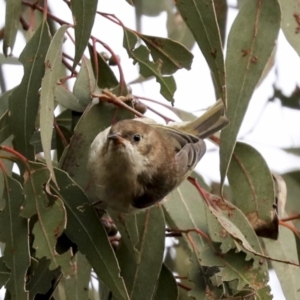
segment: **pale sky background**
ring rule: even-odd
[[[282,90],[284,94],[290,95],[297,83],[300,87],[300,61],[299,57],[286,40],[284,35],[280,32],[276,56],[276,63],[260,86],[256,90],[251,100],[248,111],[242,126],[239,136],[244,137],[243,141],[251,144],[262,154],[272,171],[280,173],[300,168],[300,157],[287,153],[277,148],[300,147],[299,121],[300,111],[286,108],[282,108],[279,100],[266,104],[268,100],[273,94],[272,84],[276,81],[276,86]],[[177,90],[175,96],[175,107],[192,112],[207,108],[216,100],[209,70],[205,60],[197,46],[193,50],[194,58],[191,71],[181,70],[174,75],[177,85]],[[132,60],[128,58],[126,50],[122,47],[123,35],[121,27],[97,15],[93,34],[109,45],[121,58],[121,62],[126,81],[130,82],[138,77],[137,67],[132,64]],[[124,0],[101,1],[97,8],[101,11],[115,14],[129,28],[135,28],[135,17],[133,8]],[[207,142],[208,150],[215,150],[207,152],[196,169],[208,180],[219,181],[219,160],[216,146]],[[158,18],[142,17],[142,32],[149,35],[158,35],[163,37],[167,36],[166,25],[166,14],[162,13]],[[132,85],[133,94],[155,99],[167,104],[167,102],[159,93],[160,85],[153,79],[141,85],[139,84]],[[22,67],[8,65],[3,68],[8,79],[7,88],[9,89],[17,85],[21,80],[23,73]],[[65,3],[61,1],[49,1],[54,14],[66,21],[72,22],[71,14]],[[272,285],[275,300],[281,300],[285,299],[273,273],[271,273]],[[18,36],[13,54],[17,56],[23,47],[24,39],[22,35]],[[236,15],[237,10],[229,9],[227,33]],[[4,23],[4,1],[0,1],[0,28]],[[167,112],[169,117],[176,117],[161,107],[148,103],[162,112]],[[229,1],[232,6],[236,5],[236,1]],[[64,49],[69,49],[67,41]],[[254,130],[245,136],[252,128]],[[153,118],[152,113],[147,114]],[[74,50],[68,50],[70,54]]]

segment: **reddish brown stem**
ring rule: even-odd
[[[300,214],[295,214],[297,215],[286,217],[288,218],[283,218],[279,221],[285,222],[295,220],[300,219]]]
[[[187,291],[189,291],[193,289],[185,285],[180,282],[177,282],[177,285]]]
[[[30,173],[30,166],[29,166],[27,158],[23,156],[23,155],[11,148],[6,146],[0,146],[0,150],[2,150],[12,154],[18,158],[18,159],[24,163],[29,173]]]

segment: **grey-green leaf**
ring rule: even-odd
[[[282,15],[281,27],[286,38],[290,44],[295,50],[300,57],[300,43],[299,39],[300,29],[300,7],[299,2],[298,2],[294,0],[279,0],[280,5],[281,9]]]
[[[12,0],[7,2],[6,1],[6,5],[5,26],[5,31],[3,45],[3,52],[6,56],[12,53],[18,29],[21,10],[22,2],[21,0]],[[10,53],[8,53],[9,48],[10,49]]]
[[[55,176],[54,174],[51,156],[51,147],[52,131],[54,119],[54,107],[55,91],[58,79],[59,80],[62,55],[62,49],[61,49],[64,37],[65,32],[69,27],[66,25],[62,25],[58,30],[52,40],[46,55],[45,62],[46,69],[45,71],[45,75],[42,81],[41,93],[40,108],[40,123],[41,139],[46,163],[51,173],[52,178],[55,182]]]
[[[213,1],[209,0],[180,0],[175,2],[180,13],[191,31],[209,66],[212,72],[214,80],[216,84],[217,96],[222,98],[224,102],[226,99],[226,90],[224,89],[225,83],[225,74],[224,59],[221,40],[220,31],[218,25]]]
[[[92,26],[93,28],[96,13],[98,0],[91,0],[87,1],[77,0],[71,0],[71,7],[75,28],[75,54],[73,66],[74,69],[80,60],[87,45],[91,34]]]
[[[280,9],[278,1],[270,0],[263,1],[259,0],[255,1],[247,1],[241,8],[233,24],[229,34],[226,59],[227,89],[228,105],[227,116],[230,121],[229,125],[221,132],[220,153],[220,162],[221,182],[223,185],[227,172],[236,141],[237,135],[247,109],[248,104],[255,88],[274,49],[280,26]],[[240,33],[242,28],[243,34]]]
[[[22,187],[20,183],[14,179],[8,176],[4,176],[5,184],[5,190],[3,196],[6,202],[0,216],[0,228],[7,228],[7,230],[0,230],[0,240],[5,243],[5,249],[3,255],[3,261],[11,271],[11,276],[5,287],[10,293],[12,299],[22,299],[27,300],[28,294],[25,290],[25,281],[27,269],[30,264],[29,244],[28,227],[27,220],[19,216],[21,206],[23,199]]]
[[[34,160],[34,149],[30,142],[31,137],[35,129],[35,125],[40,99],[39,90],[41,86],[41,81],[44,74],[45,67],[44,62],[50,40],[47,23],[42,22],[39,28],[27,44],[20,56],[20,60],[24,67],[24,75],[21,82],[12,92],[9,99],[9,109],[11,113],[11,120],[12,130],[14,137],[14,148],[30,160]]]
[[[259,152],[249,145],[244,143],[237,143],[235,147],[234,151],[228,172],[228,178],[232,193],[235,205],[241,209],[259,236],[262,236],[276,239],[278,236],[278,223],[275,210],[274,210],[273,206],[275,202],[275,190],[272,175],[264,159]]]
[[[161,61],[162,65],[160,71],[162,75],[171,75],[179,69],[184,68],[190,70],[193,58],[193,54],[189,50],[179,43],[170,39],[152,36],[144,35],[139,35],[140,38],[145,42],[149,49],[150,49],[151,53],[150,53],[154,60],[154,62]]]
[[[171,76],[166,77],[161,75],[161,64],[159,61],[154,63],[149,60],[149,51],[145,46],[141,45],[135,48],[137,42],[137,38],[135,34],[128,30],[124,29],[124,34],[123,45],[126,49],[129,56],[134,59],[134,62],[139,64],[140,68],[140,74],[146,78],[153,76],[155,76],[156,80],[160,83],[161,87],[160,92],[165,98],[173,103],[175,98],[173,98],[176,88],[176,84],[174,78]]]
[[[96,213],[90,204],[89,200],[80,187],[71,179],[67,173],[59,169],[55,169],[56,176],[59,189],[52,185],[53,190],[64,202],[67,213],[67,227],[65,232],[72,241],[77,244],[80,252],[86,256],[89,262],[101,280],[109,287],[112,292],[118,299],[127,300],[128,297],[124,282],[119,273],[120,273],[119,266],[108,238],[105,230],[101,222]]]

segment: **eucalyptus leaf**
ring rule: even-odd
[[[96,59],[94,56],[93,50],[94,51],[93,47],[89,45],[89,49],[91,58],[91,62],[93,67],[94,75],[96,77],[97,83],[99,88],[112,88],[118,85],[118,81],[109,65],[107,63],[102,56],[102,55],[97,52],[96,55]]]
[[[44,257],[40,260],[35,262],[35,264],[31,266],[30,273],[28,276],[29,279],[26,285],[26,288],[29,292],[29,299],[31,300],[35,299],[36,295],[39,294],[45,294],[50,290],[52,286],[51,282],[57,278],[61,274],[59,268],[51,271],[49,270],[49,266],[51,262],[50,260],[45,257]]]
[[[91,63],[86,57],[83,57],[81,67],[77,77],[74,84],[73,90],[73,94],[79,99],[79,103],[85,107],[91,102],[92,98],[91,94],[95,89],[96,85],[96,82]]]
[[[19,21],[21,10],[22,2],[19,0],[12,0],[7,3],[6,4],[5,25],[5,31],[3,45],[3,52],[6,56],[10,55],[13,49],[18,29],[19,25]]]
[[[243,212],[246,216],[258,235],[276,239],[278,236],[278,222],[276,217],[276,213],[274,209],[275,197],[275,189],[272,175],[264,159],[259,152],[249,145],[244,143],[237,143],[235,147],[234,151],[228,172],[228,178],[232,193],[234,202]]]
[[[174,101],[173,97],[176,89],[176,84],[174,78],[171,76],[165,77],[167,76],[162,76],[161,71],[161,64],[159,61],[154,63],[149,60],[149,50],[145,46],[141,45],[136,48],[137,36],[131,31],[124,28],[124,34],[123,45],[127,52],[130,57],[133,58],[134,62],[139,64],[140,68],[140,74],[146,78],[153,76],[155,76],[156,80],[160,83],[161,87],[160,92],[165,98],[173,103]]]
[[[55,96],[54,96],[56,101],[65,108],[78,112],[83,112],[86,107],[82,105],[77,97],[72,93],[64,87],[60,85],[57,85],[55,89]]]
[[[12,132],[9,115],[8,110],[5,114],[0,117],[0,143],[1,143],[7,139],[12,133]]]
[[[264,239],[264,243],[266,247],[267,252],[270,257],[274,257],[278,258],[282,260],[291,260],[299,263],[299,260],[296,247],[296,243],[294,238],[294,234],[288,228],[281,226],[279,232],[279,239],[275,241],[268,239]],[[296,279],[300,277],[300,269],[299,267],[276,262],[271,262],[271,263],[277,275],[281,285],[281,287],[286,298],[287,299],[298,299],[300,286],[300,282]]]
[[[137,216],[133,215],[129,215],[125,216],[125,220],[131,219],[135,220],[138,233],[138,238],[137,242],[133,247],[135,250],[135,254],[132,250],[132,247],[124,249],[124,252],[120,249],[117,254],[121,269],[121,273],[125,281],[129,294],[131,300],[148,299],[154,299],[162,266],[164,250],[165,230],[165,224],[163,212],[161,206],[156,206],[139,213]],[[118,229],[125,234],[131,231],[127,228],[124,228],[127,223],[122,221],[117,223]]]
[[[226,90],[224,89],[225,83],[225,69],[221,38],[214,6],[214,2],[209,0],[189,0],[187,1],[176,1],[176,6],[192,33],[208,64],[212,72],[217,89],[217,98],[221,97],[226,102]]]
[[[53,185],[51,186],[54,193],[63,200],[67,213],[67,227],[65,232],[72,242],[76,243],[80,252],[85,255],[91,265],[98,276],[109,288],[118,299],[129,299],[123,279],[120,276],[120,270],[117,261],[103,225],[93,208],[91,206],[87,197],[82,190],[70,177],[67,173],[59,169],[55,169],[59,189]]]
[[[280,9],[278,1],[270,0],[265,1],[246,1],[240,10],[233,24],[229,34],[226,59],[228,109],[226,114],[230,121],[229,125],[221,132],[220,147],[220,162],[221,184],[223,185],[228,169],[236,141],[237,135],[247,109],[249,101],[258,82],[261,77],[275,46],[280,26]],[[241,36],[241,29],[244,31]]]
[[[300,6],[298,2],[297,1],[289,0],[278,0],[281,8],[282,18],[281,23],[281,27],[285,36],[287,40],[297,53],[300,57],[300,45],[299,41],[300,25]]]
[[[73,64],[74,69],[79,62],[88,43],[94,23],[97,7],[98,0],[80,1],[82,0],[71,0],[71,7],[75,28],[75,56]]]
[[[30,142],[31,136],[35,129],[36,116],[38,111],[40,98],[39,91],[41,85],[41,81],[44,74],[45,67],[44,63],[48,47],[50,43],[50,39],[48,31],[48,23],[42,22],[39,28],[27,44],[20,56],[20,61],[24,67],[24,75],[21,82],[12,92],[9,99],[9,110],[11,114],[11,118],[12,132],[14,136],[14,148],[28,159],[33,160],[34,158],[34,149]]]
[[[5,189],[3,195],[5,202],[5,206],[0,215],[0,228],[9,228],[9,230],[0,230],[0,238],[1,242],[5,243],[5,249],[3,255],[3,261],[8,268],[10,269],[11,275],[5,286],[13,299],[22,299],[26,300],[28,296],[28,293],[25,289],[25,283],[26,273],[30,263],[28,227],[27,220],[19,216],[21,206],[23,199],[22,187],[20,183],[14,179],[8,176],[4,176],[5,184]]]
[[[143,35],[138,35],[145,43],[150,50],[150,53],[153,58],[155,62],[161,61],[162,65],[160,71],[162,75],[171,75],[179,69],[184,68],[190,71],[193,58],[193,54],[184,47],[184,46],[177,42],[170,39],[157,37],[153,36]]]
[[[46,164],[50,171],[52,179],[56,183],[51,156],[51,147],[52,131],[54,119],[54,107],[55,91],[58,79],[59,80],[62,55],[62,49],[61,49],[64,38],[65,33],[69,26],[63,24],[58,30],[52,40],[46,55],[45,60],[45,76],[43,77],[41,90],[40,111],[40,124],[41,138]]]

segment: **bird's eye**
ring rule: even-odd
[[[140,134],[136,134],[133,136],[133,140],[136,142],[139,142],[142,138]]]

